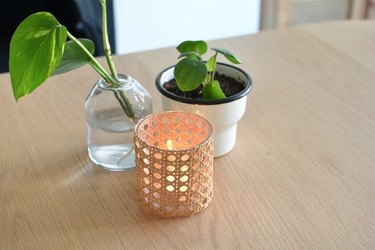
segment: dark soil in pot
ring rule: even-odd
[[[224,93],[226,97],[229,97],[234,95],[244,90],[244,88],[243,84],[232,78],[221,74],[215,74],[215,80],[217,80],[220,82],[220,86]],[[187,92],[183,92],[178,89],[176,82],[174,79],[171,80],[163,84],[163,87],[169,92],[176,95],[193,99],[203,99],[203,88],[201,87],[196,90]]]

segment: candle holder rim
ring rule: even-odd
[[[193,150],[198,147],[210,140],[214,135],[214,128],[212,123],[207,119],[201,115],[199,114],[181,111],[167,111],[163,112],[160,112],[156,114],[150,114],[146,115],[143,119],[140,119],[137,123],[134,128],[134,133],[143,143],[147,144],[148,147],[159,150],[160,151],[182,151]],[[142,123],[149,118],[157,115],[164,114],[166,113],[182,113],[188,115],[192,115],[200,117],[202,120],[206,121],[209,127],[209,132],[206,138],[200,142],[193,146],[188,148],[177,148],[172,150],[166,149],[168,148],[163,148],[153,145],[150,144],[140,137],[139,137],[137,132],[141,124]]]

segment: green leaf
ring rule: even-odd
[[[226,98],[226,97],[222,90],[218,81],[216,80],[215,80],[210,83],[206,84],[203,90],[203,98],[207,100],[213,100],[222,99]]]
[[[195,59],[191,58],[184,58],[176,64],[174,71],[174,76],[177,83],[178,87],[181,91],[190,91],[195,89],[199,87],[205,79],[207,72],[205,65],[201,62]]]
[[[206,67],[208,72],[211,72],[215,70],[216,60],[216,55],[212,56],[206,63]]]
[[[65,46],[63,56],[60,63],[52,75],[55,75],[64,73],[73,70],[82,66],[90,62],[90,59],[76,43],[71,40],[70,40],[65,43]],[[91,40],[87,39],[78,39],[86,48],[93,55],[95,48],[94,44]]]
[[[190,51],[192,52],[185,52],[179,55],[178,59],[183,58],[181,57],[185,57],[197,59],[197,60],[202,61],[202,59],[200,55],[196,52]]]
[[[235,64],[241,64],[241,61],[234,55],[229,51],[225,49],[219,48],[213,48],[211,49],[223,55],[230,61]]]
[[[207,52],[207,43],[201,40],[197,41],[185,41],[178,45],[177,49],[180,53],[191,52],[196,52],[200,55],[202,55]]]
[[[52,14],[45,12],[38,12],[27,17],[18,27],[13,35],[10,45],[9,66],[13,92],[16,100],[25,95],[30,93],[49,77],[59,64],[62,57],[67,35],[66,27],[61,25]]]

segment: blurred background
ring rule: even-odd
[[[118,54],[124,54],[178,45],[181,41],[198,39],[209,40],[254,33],[264,30],[279,29],[287,27],[334,20],[353,19],[375,19],[375,0],[230,0],[191,0],[187,1],[165,0],[154,1],[138,0],[107,0],[109,32],[113,53]],[[101,35],[101,8],[98,0],[14,0],[2,2],[2,7],[0,33],[0,72],[8,72],[8,64],[9,44],[12,35],[19,23],[30,14],[39,11],[48,11],[54,14],[61,24],[65,25],[71,33],[77,37],[88,37],[96,44],[96,56],[103,55]]]

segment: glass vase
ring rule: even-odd
[[[138,120],[143,118],[152,112],[152,102],[150,94],[134,79],[127,75],[118,74],[120,82],[118,86],[111,86],[102,79],[101,79],[94,85],[85,102],[85,112],[87,128],[88,153],[91,160],[96,164],[112,171],[120,171],[135,168],[135,160],[133,134],[133,130]]]

